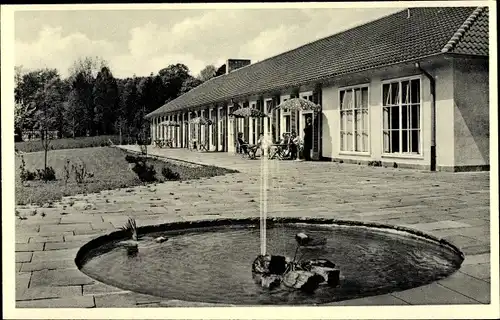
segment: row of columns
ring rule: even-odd
[[[256,143],[260,132],[272,135],[275,139],[279,139],[281,134],[286,131],[293,128],[297,130],[299,135],[302,136],[301,130],[304,126],[303,112],[297,112],[293,117],[290,113],[290,121],[297,124],[290,123],[290,128],[285,128],[285,114],[279,109],[268,114],[268,118],[260,119],[248,119],[227,117],[231,111],[235,111],[233,104],[227,104],[223,106],[216,105],[202,109],[186,111],[156,117],[151,120],[151,134],[153,143],[157,140],[172,139],[173,147],[184,148],[188,148],[193,139],[207,143],[208,149],[212,151],[235,151],[236,133],[245,131],[245,121],[248,121],[248,136],[246,137],[250,143]],[[282,95],[269,99],[265,99],[250,102],[249,106],[259,108],[267,113],[270,103],[274,106],[281,103],[290,98],[290,95]],[[212,120],[212,124],[207,125],[190,124],[190,120],[199,115]],[[180,124],[180,127],[164,126],[160,125],[162,121],[174,121]],[[301,93],[300,96],[308,100],[312,100],[312,92],[310,93]]]

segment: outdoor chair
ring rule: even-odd
[[[238,141],[238,148],[242,156],[243,157],[247,157],[250,159],[255,159],[256,157],[256,153],[258,149],[258,147],[253,145],[247,144],[240,144]]]
[[[164,143],[164,146],[171,148],[173,147],[173,143],[172,139],[166,139]]]
[[[189,150],[192,151],[197,150],[197,145],[198,145],[196,140],[195,139],[191,139],[193,140],[190,140],[189,145]]]
[[[204,151],[208,152],[209,151],[207,145],[209,144],[206,142],[204,143],[200,143],[198,147],[199,152],[200,151]]]

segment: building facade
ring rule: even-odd
[[[243,132],[246,142],[255,143],[260,133],[267,133],[276,138],[287,132],[295,131],[302,135],[306,117],[313,118],[313,159],[359,163],[379,162],[385,165],[445,171],[489,170],[489,95],[488,8],[457,7],[453,8],[411,8],[309,44],[255,64],[248,65],[210,80],[147,115],[151,122],[152,140],[168,138],[173,139],[175,147],[187,148],[191,139],[206,142],[210,151],[235,152],[236,133]],[[322,109],[318,112],[275,109],[277,105],[293,97],[301,97],[319,104]],[[255,107],[269,116],[261,119],[236,119],[229,116],[234,110],[242,107]],[[203,126],[190,124],[188,120],[201,115],[212,120],[211,124]],[[165,127],[158,124],[166,120],[180,122],[180,127]]]

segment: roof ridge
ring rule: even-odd
[[[469,30],[474,23],[477,19],[482,13],[485,7],[477,7],[469,16],[460,27],[454,34],[444,47],[442,48],[441,52],[443,53],[447,53],[453,50],[453,49],[460,41],[464,35],[467,30]]]

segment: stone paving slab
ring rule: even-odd
[[[23,301],[16,301],[16,308],[91,308],[95,307],[94,296],[73,296],[69,297],[52,299],[46,299]]]
[[[105,191],[94,194],[72,196],[53,203],[51,208],[41,208],[34,206],[20,206],[16,208],[25,219],[16,221],[16,289],[17,307],[162,307],[185,306],[185,302],[174,300],[166,301],[159,298],[126,291],[103,284],[81,273],[73,262],[79,247],[92,239],[122,227],[129,217],[135,218],[139,226],[170,222],[219,218],[258,217],[260,196],[260,161],[250,161],[225,153],[200,153],[152,148],[151,152],[168,157],[236,169],[241,173],[184,182],[174,182]],[[461,269],[449,278],[421,287],[384,295],[335,303],[332,305],[367,305],[446,304],[458,303],[471,304],[487,303],[489,298],[490,265],[489,226],[489,172],[460,174],[441,172],[432,173],[413,170],[371,167],[323,162],[270,162],[268,197],[269,216],[314,217],[326,217],[402,225],[448,239],[460,247],[465,254],[465,260]]]

